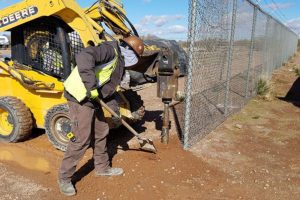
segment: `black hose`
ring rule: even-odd
[[[98,0],[94,2],[85,12],[85,14],[89,13],[90,9],[99,2],[100,4],[101,0]]]
[[[112,41],[116,41],[116,39],[114,38],[109,34],[105,31],[103,31],[105,35],[111,39]]]
[[[131,22],[127,17],[126,15],[125,15],[118,9],[114,7],[113,7],[118,14],[129,24],[135,36],[139,37],[139,35],[133,24]],[[90,9],[95,5],[98,3],[100,4],[102,0],[98,0],[92,4],[85,12],[86,14],[89,13]],[[112,6],[108,4],[107,4],[105,5]]]
[[[128,21],[127,22],[130,26],[135,36],[139,37],[139,35],[133,24],[131,22],[127,17],[126,15],[125,15],[117,9],[116,9],[119,15],[121,15],[121,17],[122,17],[126,20],[124,21]]]
[[[115,10],[115,12],[121,16],[130,26],[135,36],[139,37],[139,35],[133,24],[131,22],[127,17],[127,16],[122,13],[119,9],[114,6],[110,5],[112,4],[107,3],[105,4],[111,8],[109,9]]]

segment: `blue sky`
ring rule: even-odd
[[[140,35],[145,35],[152,34],[164,38],[180,40],[185,40],[187,36],[188,10],[188,1],[182,0],[122,0],[128,17],[136,27]],[[0,0],[0,9],[20,1],[21,0]],[[76,0],[82,7],[87,7],[92,4],[96,0]]]
[[[299,0],[254,0],[254,2],[259,3],[260,6],[266,11],[281,21],[289,27],[300,36],[300,4]]]
[[[133,23],[136,27],[140,35],[147,35],[149,34],[156,35],[159,37],[180,40],[185,40],[187,36],[188,12],[188,0],[122,0],[128,17]],[[78,1],[82,6],[87,6],[91,4],[95,0],[80,0]]]
[[[123,0],[123,3],[127,12],[127,16],[135,25],[140,34],[143,35],[153,34],[163,38],[181,40],[185,40],[187,35],[188,19],[188,0]],[[265,10],[273,15],[281,21],[289,26],[300,35],[300,5],[299,0],[253,0],[253,2],[257,3]],[[17,2],[20,0],[0,0],[0,9]],[[92,4],[96,0],[76,0],[81,6],[86,7]]]

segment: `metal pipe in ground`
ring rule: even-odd
[[[164,144],[168,144],[169,142],[169,131],[170,127],[169,112],[169,104],[170,106],[169,102],[165,102],[164,104],[164,108],[163,123],[161,135],[161,142]]]

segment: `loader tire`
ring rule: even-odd
[[[129,101],[132,114],[133,118],[134,117],[132,121],[133,123],[138,121],[142,120],[145,114],[145,111],[144,102],[141,97],[136,91],[130,90],[125,90],[127,91],[123,92],[124,95],[128,101]]]
[[[69,108],[67,104],[61,104],[53,107],[49,110],[48,111],[45,117],[45,125],[44,123],[45,130],[49,140],[53,145],[56,149],[58,149],[62,151],[66,151],[69,140],[67,136],[67,135],[71,130],[71,126],[72,126],[70,117],[69,116]]]
[[[6,96],[8,97],[1,97],[0,100],[0,140],[6,142],[13,143],[25,140],[31,133],[33,126],[33,118],[32,114],[29,109],[21,100],[16,98],[17,97]]]

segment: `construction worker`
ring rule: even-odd
[[[59,171],[58,180],[60,191],[67,196],[72,196],[77,193],[71,181],[72,177],[76,170],[76,166],[90,145],[93,147],[93,156],[96,176],[115,176],[123,174],[123,169],[110,167],[109,157],[107,151],[106,138],[109,132],[109,126],[105,121],[102,108],[93,100],[98,97],[104,99],[113,95],[117,86],[119,85],[124,74],[124,67],[132,66],[136,64],[143,53],[144,49],[143,41],[135,36],[130,36],[121,40],[121,42],[105,42],[96,47],[92,46],[84,49],[76,56],[77,69],[75,68],[69,77],[65,82],[65,97],[68,101],[70,112],[70,117],[72,121],[72,136],[66,151]]]

